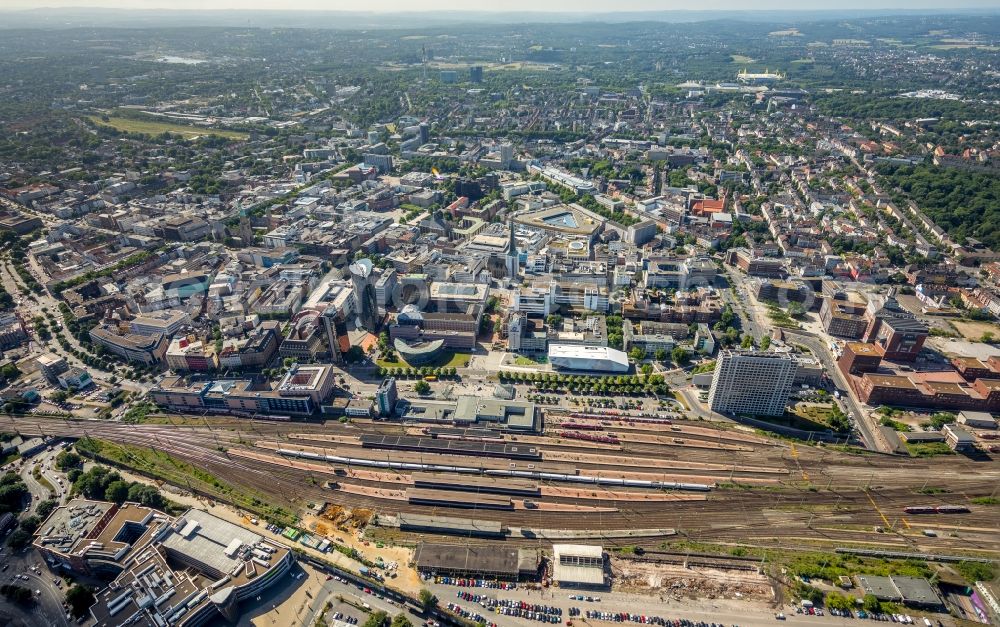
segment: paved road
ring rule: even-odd
[[[322,582],[319,592],[315,594],[308,611],[302,615],[302,620],[300,624],[304,627],[313,625],[317,616],[329,601],[333,607],[327,615],[327,619],[332,622],[332,615],[338,611],[359,618],[359,625],[363,625],[365,621],[365,613],[353,606],[362,606],[367,603],[374,611],[380,610],[384,611],[391,617],[401,613],[405,613],[413,624],[418,625],[423,620],[405,608],[387,599],[379,599],[373,594],[366,594],[356,586],[346,582],[340,582],[334,579],[325,580],[326,575],[320,573],[308,565],[302,564],[307,573],[316,573]],[[339,601],[339,598],[344,599],[347,603]]]
[[[91,372],[94,379],[106,383],[111,374],[87,366],[70,354],[63,352],[54,331],[58,328],[62,328],[63,335],[72,348],[83,352],[87,352],[67,329],[60,327],[62,323],[62,315],[59,310],[59,301],[46,291],[41,294],[30,294],[34,300],[28,298],[28,294],[17,289],[16,272],[6,259],[0,266],[0,276],[7,291],[17,298],[22,299],[19,308],[27,320],[46,313],[41,310],[45,308],[56,317],[57,321],[51,337],[47,342],[40,342],[47,350],[60,353],[72,365],[83,368]],[[152,386],[119,377],[118,385],[128,390],[145,393]],[[40,270],[32,257],[28,255],[28,270],[43,286],[49,279]]]
[[[765,334],[766,327],[757,324],[752,315],[747,313],[746,305],[747,301],[745,278],[728,266],[724,266],[727,280],[732,290],[725,289],[721,291],[723,300],[730,304],[733,310],[739,317],[741,321],[741,330],[745,333],[750,334],[758,343]]]
[[[37,552],[32,549],[12,553],[9,548],[4,548],[0,558],[0,563],[7,565],[7,569],[0,573],[0,585],[12,583],[41,593],[35,596],[36,602],[28,608],[7,602],[4,598],[0,596],[0,624],[13,626],[40,627],[64,626],[69,624],[65,616],[65,611],[62,606],[63,592],[53,584],[53,577],[44,566],[39,570],[41,574],[37,575],[29,569],[31,565],[40,565],[42,560]],[[19,580],[13,581],[14,576],[21,574],[28,576],[28,581]]]
[[[0,597],[0,624],[8,625],[47,626],[68,624],[62,605],[65,585],[61,588],[54,583],[55,576],[44,564],[38,552],[31,548],[15,552],[5,546],[0,556],[0,562],[8,567],[0,573],[0,584],[14,583],[41,593],[35,596],[37,602],[30,608],[23,608],[17,605],[8,603]],[[31,472],[35,460],[29,460],[20,473],[32,496],[31,505],[24,515],[33,514],[41,502],[49,497],[50,491],[34,479]],[[28,581],[21,580],[13,581],[15,575],[24,575],[28,577]],[[40,568],[37,574],[31,570],[32,565]]]
[[[46,487],[36,480],[33,474],[33,470],[37,464],[43,467],[46,463],[50,463],[55,454],[54,452],[45,451],[37,456],[24,461],[20,474],[26,485],[32,497],[32,501],[27,513],[34,513],[41,502],[50,498],[58,498]],[[58,486],[54,476],[50,476],[43,471],[42,476],[52,483],[53,487],[57,488],[57,494],[63,490],[58,490]]]

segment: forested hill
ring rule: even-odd
[[[971,237],[981,241],[992,250],[1000,250],[1000,174],[926,165],[900,167],[885,165],[879,168],[880,173],[916,202],[924,213],[959,242]]]

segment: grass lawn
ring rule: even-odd
[[[433,362],[419,366],[410,366],[397,352],[396,361],[391,362],[381,359],[376,360],[377,365],[384,368],[431,367],[431,368],[446,367],[463,368],[467,366],[471,357],[471,353],[454,351],[456,352],[445,352],[440,355],[438,359]]]
[[[768,316],[774,325],[783,328],[799,328],[800,326],[789,314],[777,307],[769,305],[767,308]]]
[[[523,355],[518,355],[514,361],[515,365],[526,366],[530,366],[539,365],[547,363],[547,358],[543,357],[538,359],[534,359],[530,357]]]
[[[794,406],[780,416],[754,416],[755,419],[777,425],[789,427],[805,431],[825,432],[829,429],[826,423],[830,415],[830,408],[825,408]]]
[[[736,54],[731,55],[731,63],[744,64],[748,64],[753,63],[756,61],[752,58],[744,55]]]
[[[796,404],[791,410],[792,413],[804,419],[825,424],[830,418],[832,414],[832,405],[814,405]]]
[[[882,417],[880,420],[880,425],[889,427],[898,432],[912,432],[913,430],[911,426],[907,424],[888,417]]]
[[[912,443],[907,442],[906,447],[912,457],[930,457],[940,455],[952,455],[956,453],[944,442]]]
[[[985,334],[989,334],[995,340],[1000,340],[1000,325],[986,321],[979,321],[955,319],[949,319],[948,321],[951,325],[957,331],[966,339],[972,341],[980,341]]]
[[[99,125],[109,126],[123,132],[153,135],[158,135],[165,132],[180,135],[186,138],[191,138],[212,135],[224,137],[236,140],[247,140],[249,135],[241,132],[224,130],[148,120],[117,117],[109,117],[107,121],[102,120],[100,116],[90,116],[90,120]]]
[[[151,424],[185,426],[197,426],[204,427],[207,423],[211,425],[219,425],[219,428],[229,425],[235,424],[246,425],[245,419],[222,416],[196,416],[198,417],[160,414],[153,414],[145,417],[139,422],[142,424]]]
[[[683,540],[676,540],[662,543],[660,548],[678,551],[759,558],[774,566],[784,568],[792,577],[809,577],[813,579],[835,580],[839,576],[861,574],[884,576],[890,575],[929,578],[933,576],[933,572],[926,562],[914,559],[908,560],[897,560],[837,553],[818,550],[785,551],[760,547],[740,546]]]
[[[710,372],[714,372],[716,365],[716,360],[710,360],[710,361],[700,364],[696,366],[692,369],[691,374],[698,374]]]

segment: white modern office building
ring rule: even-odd
[[[753,351],[743,351],[727,350],[719,354],[709,394],[709,401],[711,410],[722,413],[777,416],[783,414],[792,389],[797,370],[797,362],[788,354]]]
[[[608,347],[564,344],[549,344],[548,359],[552,366],[558,369],[598,372],[624,373],[629,371],[628,357],[625,352]]]

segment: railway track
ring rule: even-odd
[[[565,512],[458,510],[446,507],[428,507],[323,489],[322,478],[308,471],[227,455],[225,449],[252,448],[257,439],[287,440],[287,433],[331,433],[331,427],[298,423],[249,422],[237,420],[178,420],[177,424],[129,424],[28,417],[10,419],[21,433],[96,438],[158,450],[189,463],[239,488],[269,497],[274,504],[303,509],[307,503],[320,501],[393,513],[399,511],[497,520],[507,525],[531,528],[595,529],[610,534],[626,528],[675,528],[689,540],[770,546],[802,540],[828,544],[884,547],[896,550],[932,549],[922,552],[997,551],[1000,535],[989,508],[973,507],[971,515],[906,517],[902,510],[908,505],[967,504],[972,496],[988,495],[999,479],[997,464],[985,466],[957,458],[945,460],[910,460],[900,468],[900,460],[882,457],[854,456],[802,446],[796,461],[810,477],[811,487],[791,474],[771,489],[716,489],[706,501],[661,503],[594,500],[592,504],[612,504],[618,512]],[[704,461],[722,464],[788,467],[787,448],[769,445],[749,454],[722,454]],[[336,434],[405,434],[403,426],[381,423],[336,426]],[[648,458],[696,461],[687,451],[649,444]],[[948,493],[923,495],[918,491],[927,476],[950,487]],[[958,537],[924,538],[920,529],[954,526]],[[626,468],[612,464],[578,463],[582,472]],[[755,474],[719,472],[721,480],[738,482]],[[666,538],[622,541],[655,547]],[[875,526],[885,526],[884,514],[894,529],[887,533],[875,533]],[[362,479],[337,479],[364,486],[378,485]],[[552,496],[552,503],[574,503],[575,499]],[[575,450],[546,444],[538,444],[544,450]],[[691,468],[688,473],[707,474],[704,469]],[[575,448],[576,453],[591,453],[595,450]]]

